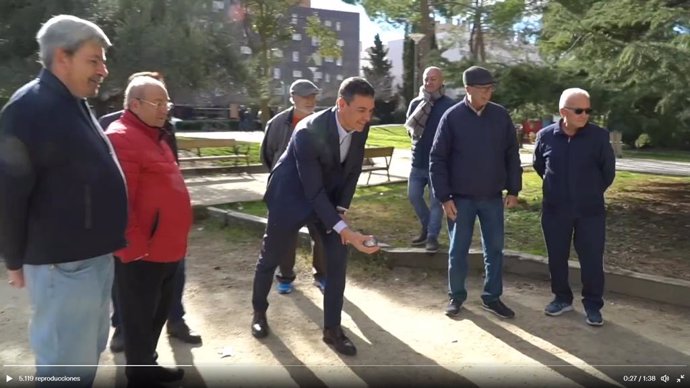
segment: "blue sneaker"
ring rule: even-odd
[[[586,323],[591,326],[602,326],[603,324],[603,318],[601,313],[597,310],[589,310],[591,311],[586,311]]]
[[[544,313],[549,316],[558,316],[566,312],[573,311],[572,303],[561,302],[556,300],[554,300],[545,307]]]
[[[321,278],[319,279],[315,279],[314,282],[314,286],[318,287],[323,295],[323,292],[324,294],[326,284],[325,279]]]
[[[283,283],[279,282],[276,287],[276,291],[277,290],[279,294],[287,294],[291,293],[294,289],[294,287],[292,284],[292,282],[288,283]]]

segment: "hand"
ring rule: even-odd
[[[353,231],[349,228],[345,228],[340,233],[343,244],[349,243],[359,251],[363,253],[370,254],[374,253],[381,248],[377,245],[370,247],[364,245],[364,242],[375,237],[371,235],[364,235],[358,232]]]
[[[444,212],[445,213],[447,218],[452,219],[450,220],[455,221],[457,216],[457,209],[453,200],[452,199],[447,201],[442,204]]]
[[[512,208],[517,206],[518,204],[518,197],[514,195],[507,195],[505,198],[504,202],[504,206],[507,208]]]
[[[8,270],[8,275],[9,279],[8,282],[12,287],[22,289],[25,285],[25,281],[22,268],[18,270]]]

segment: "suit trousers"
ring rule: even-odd
[[[325,252],[324,245],[315,223],[308,223],[306,226],[308,229],[312,242],[312,265],[314,278],[317,280],[325,279]],[[284,260],[279,265],[279,270],[276,276],[276,280],[282,283],[290,283],[294,281],[296,277],[294,270],[296,257],[296,253],[298,246],[298,239],[295,239],[295,243],[294,248],[285,253]]]
[[[168,316],[174,290],[174,282],[179,262],[160,263],[140,260],[124,264],[119,260],[115,260],[115,277],[117,284],[117,290],[125,347],[125,355],[128,366],[124,369],[128,380],[150,380],[146,373],[151,373],[150,368],[134,367],[128,365],[156,365],[154,355],[162,328]]]
[[[572,241],[580,261],[583,304],[587,311],[599,311],[603,306],[604,279],[603,258],[605,243],[605,214],[589,216],[577,216],[544,212],[541,220],[544,237],[547,249],[552,291],[556,300],[566,303],[572,303],[573,293],[569,284],[568,263]]]
[[[275,270],[285,259],[286,255],[291,254],[290,250],[284,247],[295,247],[298,230],[303,226],[317,221],[314,214],[304,219],[298,220],[290,219],[279,212],[269,212],[266,230],[263,237],[260,255],[256,267],[253,287],[252,304],[255,311],[263,312],[267,311],[269,304],[267,298],[270,291]],[[323,243],[325,255],[326,283],[323,300],[324,318],[324,328],[332,328],[341,325],[341,315],[346,278],[347,254],[347,246],[342,244],[340,235],[334,231],[328,231],[319,223],[315,226],[315,231]]]

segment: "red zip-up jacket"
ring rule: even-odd
[[[148,126],[128,109],[119,119],[111,124],[106,132],[114,148],[124,173],[127,185],[129,218],[126,233],[127,247],[114,253],[124,263],[140,260],[155,262],[173,262],[181,260],[186,254],[188,238],[193,219],[189,193],[172,151],[161,135],[161,129]]]

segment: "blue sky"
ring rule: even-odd
[[[401,39],[404,37],[404,31],[400,28],[394,28],[387,24],[383,23],[378,24],[371,21],[361,5],[353,5],[347,4],[339,0],[311,0],[311,4],[313,8],[327,9],[360,13],[360,37],[374,36],[377,32],[381,35],[381,41],[385,43],[392,40]]]

